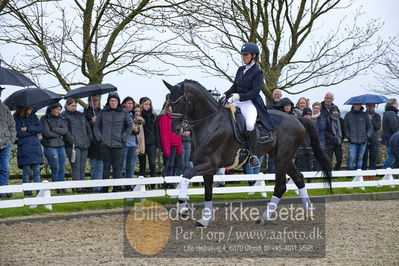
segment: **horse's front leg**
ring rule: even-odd
[[[196,226],[201,227],[207,227],[211,221],[212,220],[213,210],[212,196],[213,190],[212,192],[213,179],[213,175],[204,175],[203,178],[204,178],[205,194],[204,208],[202,216],[202,218],[196,221]]]
[[[213,179],[213,175],[216,170],[211,170],[215,168],[211,162],[207,161],[207,162],[200,164],[199,164],[192,168],[185,171],[182,177],[181,183],[180,184],[180,188],[179,192],[178,197],[177,211],[183,216],[188,215],[190,207],[187,194],[190,181],[191,178],[196,175],[209,175],[212,171],[212,181]]]

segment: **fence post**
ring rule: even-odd
[[[361,175],[362,169],[357,169],[357,173],[358,172],[360,173],[358,174],[353,178],[352,182],[364,182],[363,175]],[[365,190],[365,187],[360,187],[360,189]],[[353,187],[348,187],[348,189],[353,189]]]
[[[40,190],[36,197],[42,197],[49,198],[51,197],[51,193],[50,189],[44,189]],[[52,209],[52,205],[50,204],[44,204],[44,207],[49,210],[51,211]],[[37,208],[38,205],[32,205],[28,208]],[[48,180],[43,180],[42,183],[48,183]]]
[[[389,181],[394,180],[393,175],[391,174],[385,174],[381,180],[382,181]],[[392,188],[396,187],[394,185],[390,185],[391,189]],[[387,168],[387,170],[390,169],[392,168]]]
[[[255,184],[252,186],[257,187],[266,187],[265,180],[256,180]],[[261,196],[265,198],[267,198],[267,192],[261,192]],[[256,193],[254,192],[249,192],[248,195],[253,195]]]
[[[144,194],[146,190],[145,185],[146,184],[137,184],[133,190],[134,191],[144,192]],[[142,200],[140,201],[144,201],[147,199],[144,197],[140,199]],[[144,177],[142,176],[140,176],[137,178],[144,179]]]
[[[181,187],[181,182],[178,182],[176,188],[175,188],[179,194],[179,191]],[[178,195],[174,195],[169,197],[172,199],[177,199],[178,197]],[[187,200],[189,200],[189,195],[187,195]],[[166,177],[165,179],[165,184],[166,182]],[[180,176],[181,178],[183,177],[181,176]]]
[[[226,168],[218,168],[216,175],[225,175],[225,172]],[[221,187],[224,187],[225,185],[225,181],[216,181],[214,182],[215,186]]]

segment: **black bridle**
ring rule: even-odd
[[[171,118],[174,119],[178,120],[182,120],[182,127],[184,131],[186,131],[191,128],[200,123],[212,117],[218,113],[217,111],[213,112],[209,115],[205,117],[195,120],[191,120],[187,115],[187,110],[191,105],[186,93],[186,90],[182,89],[183,90],[183,94],[173,101],[174,100],[169,99],[169,102],[174,105],[179,103],[180,102],[185,105],[184,106],[184,113],[178,113],[172,112],[171,114]],[[183,84],[180,85],[183,86]]]

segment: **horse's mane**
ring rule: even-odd
[[[198,82],[194,80],[191,80],[185,79],[183,83],[191,85],[197,88],[202,91],[204,96],[212,103],[216,105],[217,105],[217,102],[212,96],[209,92],[203,85]]]

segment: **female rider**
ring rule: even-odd
[[[245,43],[241,49],[241,53],[244,66],[239,67],[232,87],[221,96],[221,102],[226,99],[234,105],[240,108],[243,115],[246,121],[247,137],[250,141],[247,145],[252,155],[250,159],[250,167],[255,168],[261,166],[256,155],[256,143],[257,145],[256,133],[254,129],[257,117],[259,117],[263,127],[269,131],[266,142],[272,142],[273,138],[271,132],[275,129],[272,121],[268,113],[263,100],[260,95],[260,91],[264,84],[264,76],[262,70],[255,64],[259,57],[259,49],[255,43]]]

